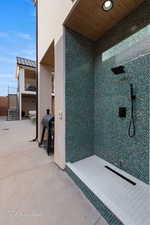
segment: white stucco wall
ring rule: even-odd
[[[19,89],[18,97],[19,109],[19,119],[22,120],[22,94],[20,93],[24,92],[25,86],[25,80],[24,82],[25,76],[25,72],[23,68],[19,68],[18,66],[18,75]]]
[[[60,168],[64,169],[65,167],[65,38],[64,33],[62,28],[61,32],[61,36],[59,40],[55,43],[55,150],[54,159],[57,164]]]
[[[38,93],[38,117],[39,121],[38,125],[39,135],[38,140],[39,142],[41,137],[42,131],[42,127],[43,129],[41,122],[44,115],[45,117],[46,111],[46,110],[51,108],[51,93],[52,89],[51,80],[51,68],[49,66],[45,65],[40,65],[39,68],[39,74],[42,75],[38,77],[39,89],[40,91]]]
[[[77,1],[67,0],[57,0],[53,1],[47,0],[38,0],[38,62],[39,66],[38,71],[38,88],[39,92],[38,95],[39,99],[38,110],[38,126],[39,132],[38,139],[40,142],[41,133],[42,129],[41,122],[43,115],[45,115],[45,111],[51,103],[51,98],[48,93],[50,92],[50,81],[49,77],[50,75],[50,71],[45,71],[46,65],[44,65],[42,60],[50,46],[54,40],[55,52],[55,73],[54,77],[55,83],[55,140],[54,159],[58,166],[63,169],[65,168],[65,57],[64,52],[65,54],[64,29],[63,24],[65,20],[69,14],[71,10]]]
[[[19,90],[20,94],[22,92],[24,92],[25,86],[25,72],[23,68],[20,68],[19,71]]]
[[[56,0],[52,1],[48,0],[38,0],[38,43],[39,49],[38,53],[39,57],[39,62],[40,62],[47,50],[53,40],[55,39],[55,41],[59,40],[61,33],[62,25],[65,19],[69,13],[76,1],[72,2],[72,0]]]

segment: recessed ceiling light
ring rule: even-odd
[[[105,0],[103,3],[102,7],[104,11],[108,11],[112,9],[113,7],[113,1],[111,0]]]

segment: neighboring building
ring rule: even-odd
[[[29,112],[31,111],[35,111],[36,113],[36,65],[35,61],[19,57],[17,57],[17,64],[16,73],[16,77],[18,81],[18,92],[17,90],[19,109],[19,118],[21,121],[21,119],[29,116]]]
[[[0,116],[7,116],[8,106],[8,97],[6,96],[0,96]]]
[[[148,225],[150,220],[149,215],[149,101],[149,89],[148,85],[150,74],[149,64],[150,60],[150,12],[150,0],[119,0],[115,1],[105,0],[100,1],[94,0],[81,0],[77,1],[67,0],[44,1],[37,0],[37,35],[38,83],[38,141],[40,141],[42,130],[42,119],[47,109],[52,110],[54,104],[55,129],[54,161],[61,169],[65,169],[88,198],[104,217],[110,225]],[[53,78],[55,88],[53,88]]]

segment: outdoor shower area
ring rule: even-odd
[[[97,41],[91,41],[82,35],[68,29],[65,30],[66,62],[66,87],[65,91],[66,107],[66,157],[67,165],[66,170],[88,198],[102,214],[109,224],[114,225],[149,225],[149,208],[148,206],[149,198],[149,96],[150,60],[150,29],[147,4],[144,5],[123,20],[104,35]]]

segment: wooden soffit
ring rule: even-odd
[[[81,34],[86,37],[94,41],[98,40],[101,36],[102,37],[105,32],[109,30],[120,21],[127,16],[141,4],[145,0],[113,0],[113,8],[109,11],[107,11],[107,12],[102,9],[102,5],[104,1],[105,0],[79,0],[67,18],[65,22],[65,26],[76,32]]]
[[[53,40],[46,52],[40,63],[51,66],[52,67],[54,67],[54,60],[55,62],[54,57],[55,59],[54,54],[54,42]]]

